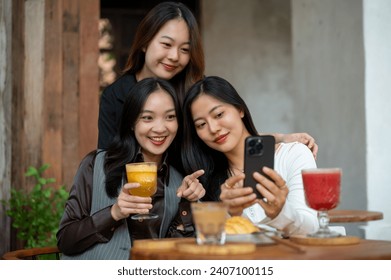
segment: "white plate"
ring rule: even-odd
[[[267,236],[267,233],[257,233],[253,234],[227,234],[226,237],[226,242],[237,242],[250,243],[254,243],[258,245],[266,245],[275,244],[275,241],[274,241]]]

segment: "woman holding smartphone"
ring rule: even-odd
[[[229,82],[219,77],[210,76],[203,79],[192,86],[188,92],[184,102],[184,140],[182,144],[182,156],[185,172],[192,172],[202,167],[206,174],[199,179],[206,190],[206,194],[203,200],[221,200],[227,204],[231,215],[243,215],[249,218],[254,224],[270,226],[282,231],[288,236],[292,234],[304,234],[316,231],[318,227],[317,213],[306,205],[301,175],[301,169],[316,167],[315,159],[308,147],[298,142],[288,143],[280,143],[275,146],[274,170],[266,167],[262,170],[269,178],[258,172],[244,175],[244,167],[245,139],[249,136],[258,134],[246,104]],[[244,176],[253,176],[257,183],[256,188],[265,199],[257,199],[252,187],[243,185]]]

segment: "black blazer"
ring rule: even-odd
[[[99,132],[98,139],[98,149],[107,149],[117,133],[119,128],[121,116],[123,108],[124,102],[126,98],[130,91],[137,82],[135,76],[132,74],[125,74],[118,79],[113,83],[104,89],[102,95],[100,99],[99,116],[98,125]]]

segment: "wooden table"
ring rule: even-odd
[[[358,210],[343,210],[335,209],[328,212],[330,220],[330,223],[340,223],[361,222],[365,222],[384,219],[383,218],[383,213],[381,212],[372,211]]]
[[[195,259],[200,260],[215,260],[222,259],[227,260],[231,259],[240,260],[259,260],[263,259],[270,260],[361,260],[377,260],[384,259],[391,260],[391,241],[367,240],[360,240],[359,244],[349,245],[322,245],[318,246],[310,245],[300,245],[305,251],[303,254],[287,246],[280,244],[257,245],[254,252],[242,254],[215,255],[209,254],[196,254],[179,252],[172,248],[161,246],[165,241],[172,242],[173,239],[150,240],[155,245],[151,247],[147,246],[134,246],[131,250],[130,258],[137,260],[191,260]],[[177,242],[194,242],[196,241],[188,238],[176,239]],[[139,241],[135,241],[135,245]]]

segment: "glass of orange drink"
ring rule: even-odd
[[[131,195],[145,197],[150,197],[156,193],[157,189],[157,162],[140,162],[138,163],[130,163],[126,164],[126,168],[127,178],[128,182],[136,182],[141,185],[137,188],[129,189],[129,192]],[[153,219],[158,217],[158,214],[149,213],[147,214],[137,214],[132,216],[131,218],[136,220],[143,219]]]

